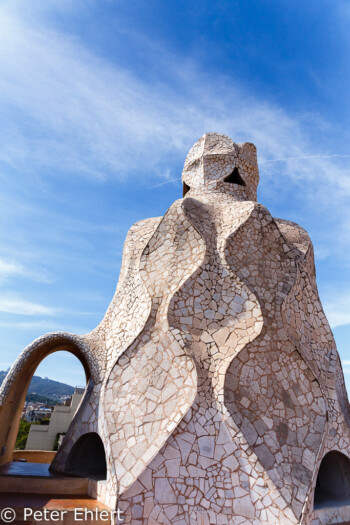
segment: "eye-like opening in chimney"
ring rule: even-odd
[[[237,167],[235,167],[231,174],[224,178],[224,182],[229,183],[237,184],[242,186],[246,186],[246,184],[242,178]]]
[[[189,190],[190,192],[190,186],[188,186],[184,181],[183,183],[183,197],[185,197],[185,196],[188,192]]]

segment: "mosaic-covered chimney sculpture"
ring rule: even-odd
[[[350,452],[349,408],[339,356],[317,293],[312,245],[306,232],[296,224],[272,217],[266,208],[255,201],[259,176],[255,146],[250,143],[236,144],[226,135],[207,133],[197,141],[187,156],[182,176],[185,197],[174,202],[163,217],[141,220],[130,229],[125,243],[122,267],[116,294],[101,324],[87,336],[58,333],[45,335],[24,350],[10,372],[1,390],[1,432],[2,462],[8,461],[18,427],[18,419],[26,388],[38,363],[50,352],[63,348],[76,354],[84,364],[89,380],[86,395],[52,464],[52,471],[91,474],[91,495],[123,511],[125,523],[154,525],[334,523],[341,520],[344,507],[340,502],[327,510],[314,508],[315,489],[320,502],[329,496],[327,485],[332,478],[339,497],[345,497],[350,486],[347,458]]]

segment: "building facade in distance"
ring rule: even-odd
[[[48,425],[39,424],[31,425],[26,444],[26,450],[34,450],[53,451],[58,441],[59,436],[66,433],[81,401],[85,390],[84,388],[76,388],[71,398],[62,405],[56,405],[50,413],[50,420]]]
[[[49,419],[51,416],[53,408],[44,407],[40,407],[38,408],[33,408],[26,410],[24,414],[23,415],[23,419],[30,423],[37,423],[43,420],[44,419]]]

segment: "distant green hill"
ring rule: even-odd
[[[29,402],[39,403],[38,402],[44,403],[48,405],[55,405],[60,403],[60,399],[58,398],[54,398],[36,394],[27,394],[26,397],[26,401]]]
[[[32,380],[28,390],[28,394],[35,394],[49,398],[54,398],[58,396],[66,395],[68,396],[73,394],[75,389],[73,386],[56,381],[46,378],[42,378],[38,376],[34,376]],[[2,383],[7,373],[6,371],[0,371],[0,384]]]

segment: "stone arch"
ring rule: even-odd
[[[105,450],[101,437],[95,432],[88,432],[90,433],[83,434],[74,444],[69,453],[65,464],[64,471],[65,473],[77,476],[86,477],[96,480],[105,480],[107,477],[107,466]]]
[[[345,455],[335,450],[327,453],[323,458],[319,468],[315,489],[314,502],[314,507],[315,509],[342,504],[350,501],[350,459]]]
[[[40,363],[49,355],[57,351],[66,351],[71,353],[77,357],[81,363],[84,369],[87,381],[91,379],[94,383],[98,378],[98,371],[88,346],[81,337],[72,334],[61,332],[46,335],[36,340],[30,345],[24,349],[8,373],[0,390],[0,416],[1,420],[0,437],[0,465],[11,461],[21,416],[28,388],[35,372]]]

